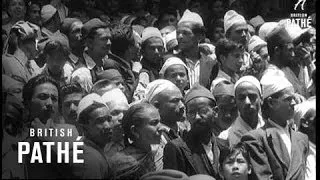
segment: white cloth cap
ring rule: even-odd
[[[122,102],[126,102],[128,104],[127,98],[126,97],[122,91],[118,88],[113,88],[115,89],[112,89],[106,92],[102,95],[102,99],[104,103],[108,104],[110,102],[115,102],[113,101]]]
[[[185,67],[187,70],[187,66],[186,65],[180,58],[176,57],[171,57],[167,59],[163,65],[160,71],[159,72],[160,77],[163,77],[166,71],[170,66],[175,65],[181,65]]]
[[[80,113],[90,106],[95,102],[97,102],[105,105],[105,103],[103,101],[101,96],[95,93],[92,93],[87,95],[81,99],[78,105],[77,114],[77,120],[79,120],[79,117]]]
[[[176,40],[177,39],[176,36],[176,30],[173,31],[164,36],[165,43],[167,43],[172,40]]]
[[[278,26],[278,23],[276,22],[267,22],[262,25],[261,26],[258,33],[259,37],[263,40],[266,41],[266,38],[269,33],[273,31],[272,30]]]
[[[301,36],[304,33],[310,29],[308,28],[302,29],[299,25],[294,23],[295,24],[289,23],[288,24],[288,20],[291,20],[289,19],[284,19],[279,21],[279,24],[284,25],[285,28],[292,40],[294,40]]]
[[[41,18],[42,22],[46,22],[52,18],[53,16],[57,11],[57,9],[53,6],[49,4],[44,6],[43,6],[41,10]]]
[[[308,110],[312,109],[316,109],[316,99],[314,98],[306,101],[303,101],[303,102],[294,106],[294,122],[298,125],[300,125],[300,121],[303,116],[305,116],[305,115],[308,111]]]
[[[250,24],[253,25],[254,28],[256,28],[256,27],[265,23],[264,19],[259,15],[256,16],[249,20]]]
[[[263,99],[264,99],[280,91],[286,89],[284,88],[292,87],[292,84],[288,81],[286,77],[282,76],[275,76],[273,75],[269,76],[265,75],[261,78],[260,82],[262,87],[263,95]]]
[[[73,72],[71,76],[71,82],[78,82],[85,91],[86,89],[86,92],[90,92],[92,87],[93,87],[92,77],[89,69],[84,67],[81,67]]]
[[[249,52],[253,51],[257,51],[256,50],[255,48],[259,46],[267,46],[267,43],[259,37],[255,35],[251,37],[248,44],[248,50]]]
[[[204,26],[204,25],[203,21],[201,17],[198,13],[192,12],[188,9],[186,9],[183,14],[183,15],[180,20],[179,19],[178,25],[182,23],[183,22],[191,22],[199,24],[202,26]]]
[[[225,34],[233,25],[238,24],[247,24],[247,23],[244,17],[236,12],[237,11],[231,10],[230,10],[226,12],[224,16],[224,26]]]
[[[151,103],[156,95],[157,95],[163,91],[169,88],[176,87],[174,88],[179,88],[169,80],[161,79],[157,79],[148,84],[146,88],[145,94],[145,98],[147,102]]]
[[[234,88],[236,91],[237,86],[243,82],[248,82],[252,84],[257,87],[257,88],[259,91],[260,95],[262,95],[261,85],[258,79],[253,76],[249,75],[245,76],[244,76],[239,79],[235,84]]]

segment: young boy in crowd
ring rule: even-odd
[[[222,175],[223,175],[225,180],[248,180],[249,178],[249,174],[251,174],[251,165],[249,159],[249,154],[245,148],[244,144],[241,142],[227,150],[221,152],[219,160],[220,164],[220,171]]]

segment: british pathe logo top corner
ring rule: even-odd
[[[308,14],[304,12],[305,10],[305,5],[307,0],[297,0],[297,1],[294,6],[294,12],[290,13],[290,19],[288,19],[288,23],[292,24],[296,24],[300,26],[303,29],[311,27],[311,22],[312,20],[310,16],[308,16]]]

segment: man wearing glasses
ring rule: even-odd
[[[191,130],[183,137],[174,139],[167,144],[164,149],[164,169],[173,169],[181,171],[190,176],[196,174],[206,174],[212,176],[217,179],[221,179],[219,173],[218,162],[220,151],[223,145],[220,142],[215,136],[213,132],[214,121],[217,117],[217,111],[216,100],[208,89],[200,85],[196,84],[185,96],[185,101],[187,108],[187,117],[191,125]]]

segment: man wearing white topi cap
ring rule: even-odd
[[[212,81],[215,77],[218,70],[216,62],[211,58],[203,53],[199,49],[199,45],[205,38],[205,30],[203,21],[200,15],[187,9],[178,23],[177,32],[177,36],[178,46],[181,51],[178,55],[187,66],[189,79],[189,84],[191,88],[195,83],[200,83],[203,87],[209,88]]]
[[[269,76],[265,78],[263,77],[261,81],[264,103],[263,101],[262,114],[266,120],[266,124],[260,128],[249,132],[241,137],[241,141],[245,144],[250,155],[250,160],[253,169],[252,173],[253,179],[305,179],[306,160],[309,150],[308,137],[300,132],[296,132],[288,126],[288,122],[293,118],[295,101],[294,100],[294,93],[293,88],[289,81],[284,76]]]

